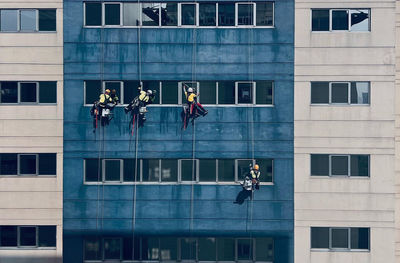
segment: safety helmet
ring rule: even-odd
[[[116,94],[116,90],[114,89],[110,92],[112,92],[112,94]]]
[[[110,89],[106,89],[105,92],[106,94],[110,94]]]
[[[191,88],[188,88],[188,92],[191,93],[193,93],[193,88],[189,87]]]
[[[152,95],[152,90],[147,90],[147,94],[150,95]]]
[[[257,164],[255,164],[254,167],[255,170],[259,170],[259,165]]]

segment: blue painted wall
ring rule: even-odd
[[[176,29],[141,29],[142,80],[192,80],[194,75],[196,80],[274,80],[274,107],[208,107],[209,114],[196,122],[195,158],[251,158],[251,130],[247,122],[253,120],[255,124],[255,158],[274,158],[274,185],[264,186],[256,192],[251,216],[250,201],[240,205],[232,203],[242,188],[238,185],[168,185],[138,185],[136,196],[136,233],[166,235],[189,234],[193,235],[270,236],[275,238],[275,263],[293,262],[293,113],[294,35],[294,4],[292,0],[275,1],[275,29],[260,29]],[[138,80],[138,29],[95,29],[83,28],[83,2],[79,0],[64,0],[64,238],[64,262],[80,262],[82,258],[82,236],[91,233],[128,233],[132,231],[132,211],[134,186],[130,185],[89,186],[83,184],[83,158],[97,158],[101,147],[100,132],[95,136],[92,132],[92,122],[88,107],[83,107],[83,80]],[[149,110],[146,126],[139,131],[138,158],[192,158],[192,127],[183,133],[180,128],[180,107],[163,107],[151,106]],[[114,121],[105,131],[104,158],[135,158],[134,142],[128,131],[128,118],[121,108],[116,108]],[[193,35],[196,43],[196,72],[192,73]],[[194,214],[192,228],[190,228],[190,214],[192,190]],[[101,74],[102,62],[102,49],[101,40],[104,40],[104,75]],[[248,53],[252,50],[253,57],[249,60]]]

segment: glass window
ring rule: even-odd
[[[140,160],[138,159],[136,163],[136,159],[124,159],[123,162],[123,181],[126,182],[140,181]],[[138,171],[137,172],[135,176],[135,174],[136,166]],[[135,177],[136,175],[136,179],[135,181]]]
[[[334,103],[349,103],[349,92],[348,87],[349,89],[349,84],[347,83],[332,83],[331,86],[331,102]]]
[[[271,81],[257,81],[256,84],[256,104],[261,104],[272,105],[273,103],[273,82]]]
[[[345,229],[333,228],[331,230],[331,248],[345,248],[345,249],[349,248],[349,229]]]
[[[121,256],[121,239],[119,238],[105,238],[104,241],[104,260],[117,259],[119,260]]]
[[[318,176],[328,176],[329,174],[329,155],[323,154],[311,154],[311,175]]]
[[[238,239],[237,242],[237,260],[248,260],[252,261],[253,260],[252,245],[252,239]]]
[[[369,249],[369,228],[351,228],[351,249]]]
[[[100,239],[96,238],[85,238],[84,241],[84,259],[87,260],[102,260],[102,248]]]
[[[312,10],[312,31],[329,31],[329,10],[327,9],[325,10]]]
[[[367,155],[351,155],[350,160],[351,158],[351,176],[363,176],[368,177],[369,175],[369,156]]]
[[[17,242],[17,226],[1,226],[0,229],[0,246],[3,247],[15,247],[18,245]]]
[[[56,158],[56,154],[54,153],[43,153],[39,154],[39,174],[42,175],[56,175],[56,162],[57,164]]]
[[[39,103],[56,103],[57,101],[57,82],[53,81],[47,81],[43,82],[40,82],[39,85]]]
[[[37,102],[37,84],[35,83],[20,83],[20,102],[26,102],[28,103]]]
[[[237,3],[238,12],[237,25],[241,26],[242,25],[252,25],[254,24],[253,13],[253,8],[254,4],[250,3],[239,3],[238,5]]]
[[[180,239],[181,247],[181,260],[195,260],[197,259],[196,255],[197,249],[196,243],[196,239],[192,238],[182,238]]]
[[[134,238],[135,242],[136,243],[132,244],[132,237],[127,237],[123,239],[123,260],[132,260],[132,259],[136,260],[140,260],[140,239],[141,238],[137,237]],[[133,250],[134,248],[134,252]]]
[[[12,10],[2,9],[4,10],[0,10],[0,27],[1,31],[7,32],[14,32],[18,31],[18,10]]]
[[[327,227],[311,227],[311,248],[329,248],[329,228]]]
[[[198,260],[201,261],[216,261],[216,239],[212,237],[208,237],[204,238],[199,238],[198,241],[198,256],[199,256]]]
[[[200,95],[201,103],[204,104],[216,104],[216,82],[210,81],[204,81],[200,82],[200,87],[201,97]]]
[[[109,89],[111,91],[116,90],[116,97],[117,95],[119,99],[121,104],[127,103],[125,102],[123,97],[124,97],[122,93],[122,82],[118,81],[106,81],[104,85],[106,85],[105,86],[104,90]]]
[[[199,3],[199,25],[202,26],[216,26],[216,4],[214,3]]]
[[[155,98],[152,104],[160,104],[160,82],[158,81],[143,81],[143,90],[152,90],[154,92],[155,90]]]
[[[89,81],[85,81],[85,104],[93,104],[94,102],[99,100],[99,97],[102,92],[101,81],[93,80],[87,80]]]
[[[238,104],[252,104],[253,102],[253,83],[237,83],[238,93]]]
[[[228,159],[218,159],[218,181],[221,182],[231,182],[235,181],[235,169],[234,171],[235,164],[234,160]]]
[[[273,249],[274,251],[273,244],[273,239],[271,238],[256,238],[256,261],[263,261],[272,262],[273,260]]]
[[[17,154],[7,153],[2,153],[4,154],[0,154],[0,175],[17,175],[17,162],[18,164],[17,158]]]
[[[104,4],[105,8],[105,25],[120,25],[120,4],[116,4],[106,3],[108,4]]]
[[[263,2],[258,3],[257,1],[256,6],[256,25],[259,26],[273,26],[273,2],[267,2],[261,3]]]
[[[40,9],[39,12],[39,31],[56,31],[56,10],[54,9]]]
[[[369,92],[370,94],[369,87],[369,82],[352,82],[351,85],[351,103],[354,104],[369,104]]]
[[[237,179],[238,181],[242,181],[247,174],[249,173],[250,169],[250,165],[254,164],[253,163],[253,161],[249,159],[247,160],[237,160]]]
[[[145,26],[158,26],[159,24],[159,10],[160,4],[158,3],[142,3],[142,25]]]
[[[164,26],[177,26],[178,17],[177,14],[177,3],[161,3],[161,25]]]
[[[332,30],[347,30],[349,29],[348,20],[348,15],[349,11],[347,10],[332,10]]]
[[[348,163],[348,156],[339,156],[333,155],[335,156],[331,156],[331,175],[348,175],[349,173],[348,168],[349,170]]]
[[[181,4],[181,25],[196,25],[196,4]]]
[[[157,238],[151,238],[147,237],[149,238],[142,238],[142,260],[158,260],[159,258],[159,239]]]
[[[100,181],[102,170],[102,168],[100,160],[96,159],[85,159],[85,181],[88,182],[96,182]],[[100,172],[99,170],[100,167]]]
[[[1,87],[0,93],[1,103],[18,103],[18,83],[16,82],[1,82],[0,85],[0,89]]]
[[[126,26],[139,26],[140,24],[140,5],[137,3],[123,3],[123,21],[124,19],[123,25]]]
[[[218,104],[235,104],[235,82],[231,81],[222,81],[218,82]]]
[[[56,247],[56,226],[39,226],[39,247]]]
[[[124,81],[123,84],[124,95],[123,102],[120,103],[127,104],[128,104],[133,101],[135,97],[139,95],[139,91],[138,88],[140,85],[139,81]]]
[[[273,160],[271,159],[257,159],[256,162],[259,165],[260,169],[260,182],[272,182],[273,180]]]
[[[174,159],[162,159],[161,162],[161,181],[164,182],[177,182],[178,168],[178,160]]]
[[[100,3],[85,3],[85,25],[88,26],[101,26],[102,24],[102,4]]]
[[[181,160],[181,181],[196,181],[197,175],[196,173],[197,163],[198,160]],[[193,170],[194,168],[194,172]]]
[[[163,81],[162,84],[162,104],[178,104],[178,82],[174,81]]]
[[[158,182],[159,180],[160,169],[159,166],[159,159],[144,159],[142,160],[143,172],[143,179],[141,180],[148,182]]]
[[[19,155],[19,174],[24,175],[36,175],[37,173],[37,156],[33,154],[23,154]]]
[[[23,226],[25,227],[19,227],[19,234],[20,236],[19,241],[19,245],[22,246],[36,246],[36,227],[27,227]]]
[[[104,160],[104,181],[120,181],[121,179],[121,161],[123,160]]]
[[[161,261],[176,261],[177,259],[177,239],[173,237],[163,237],[165,238],[160,238],[160,253]]]
[[[370,25],[369,20],[369,10],[363,9],[365,10],[359,10],[361,9],[357,10],[350,10],[351,20],[351,31],[368,31],[370,30],[369,25]]]
[[[233,3],[218,3],[218,26],[234,26],[235,24],[235,4]]]
[[[234,261],[235,259],[235,240],[232,238],[217,238],[217,253],[218,257],[217,260],[220,261]]]
[[[21,31],[30,32],[36,31],[36,10],[20,10],[20,25]]]
[[[199,167],[200,171],[199,172],[199,177],[200,175],[199,181],[204,182],[215,182],[216,180],[216,160],[214,159],[201,159],[200,162]]]
[[[329,102],[329,82],[311,82],[311,103],[314,104],[328,104]]]

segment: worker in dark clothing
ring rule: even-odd
[[[94,102],[90,112],[94,119],[93,122],[93,128],[94,128],[93,132],[95,132],[96,127],[97,129],[97,123],[99,119],[101,124],[103,126],[104,126],[108,125],[112,118],[112,114],[111,112],[113,109],[117,104],[116,100],[113,99],[110,94],[112,92],[108,89],[106,89],[105,92],[100,95],[98,101]],[[115,98],[119,99],[118,98],[115,91],[114,99]]]
[[[111,95],[110,96],[113,101],[114,104],[116,105],[120,103],[119,97],[117,96],[116,91],[114,88],[111,92]]]
[[[151,90],[143,91],[141,86],[139,86],[138,89],[139,91],[139,95],[134,98],[129,104],[129,105],[124,108],[125,112],[126,113],[127,113],[131,112],[131,116],[130,127],[133,125],[135,120],[136,116],[138,117],[139,127],[143,126],[146,119],[145,113],[147,112],[146,106],[152,103],[155,99],[155,95],[156,91],[155,90]]]
[[[251,166],[250,167],[249,177],[251,178],[253,186],[255,186],[255,189],[259,190],[260,179],[260,175],[259,166],[260,165],[256,164],[253,166],[255,167]]]

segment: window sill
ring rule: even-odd
[[[253,107],[265,107],[270,108],[275,107],[275,105],[265,104],[202,104],[203,106],[208,107],[240,107],[244,108]],[[146,107],[152,108],[153,107],[181,107],[184,105],[174,104],[155,104],[151,105],[147,105]],[[115,106],[118,108],[125,107],[129,104],[120,104]],[[94,105],[92,104],[85,104],[82,106],[87,107],[91,107]]]
[[[201,29],[275,29],[275,26],[195,26],[191,25],[171,26],[117,26],[106,25],[102,26],[83,26],[83,28],[91,29],[138,29],[136,28],[145,29],[192,29],[196,28]],[[326,31],[322,31],[320,32],[324,32]]]
[[[171,186],[172,185],[205,185],[203,186],[209,185],[230,186],[235,186],[239,185],[239,182],[194,182],[187,181],[183,182],[137,182],[136,185],[167,185]],[[106,182],[102,183],[92,182],[84,182],[84,185],[111,185],[115,186],[130,185],[135,185],[135,183],[131,182]],[[261,181],[260,186],[274,186],[274,182],[262,182]]]
[[[59,104],[55,103],[0,103],[0,106],[56,106]]]
[[[56,175],[0,175],[0,178],[55,178],[58,176]]]
[[[354,252],[352,253],[357,252],[369,253],[371,251],[368,249],[327,249],[323,248],[319,249],[315,248],[311,248],[310,252]]]
[[[56,247],[0,247],[0,250],[56,250]]]
[[[332,30],[330,31],[311,31],[311,33],[324,33],[322,34],[331,33],[357,33],[355,34],[360,33],[371,33],[371,31],[357,31],[341,30]]]
[[[344,104],[346,103],[340,104],[324,104],[326,103],[322,104],[322,103],[320,104],[310,104],[311,107],[319,107],[317,106],[326,107],[369,107],[372,105],[368,104]]]
[[[345,179],[354,180],[358,179],[365,180],[369,180],[370,178],[370,176],[355,176],[337,175],[330,176],[316,175],[310,175],[310,178],[315,179],[333,179],[331,178],[340,179]]]
[[[16,33],[21,34],[19,33],[26,34],[46,34],[50,33],[53,34],[58,32],[56,31],[34,31],[30,32],[22,31],[0,31],[0,34],[14,34]]]

